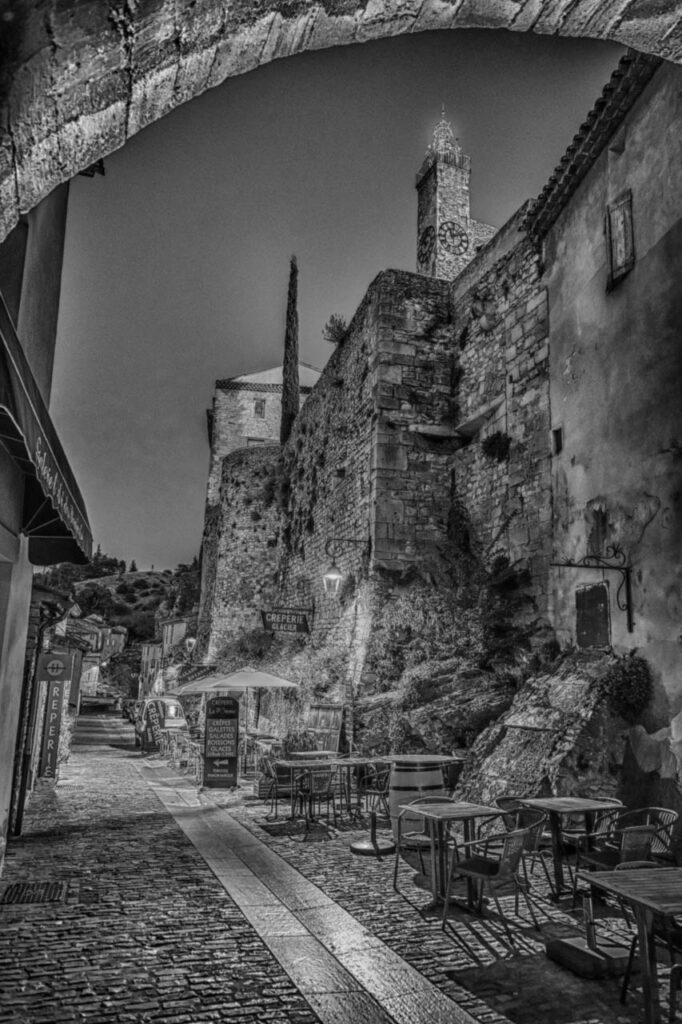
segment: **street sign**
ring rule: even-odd
[[[279,607],[261,611],[264,628],[269,631],[281,633],[309,633],[308,614],[308,609],[304,609],[292,607]]]
[[[217,696],[207,700],[205,720],[203,785],[208,788],[231,788],[237,786],[238,764],[239,717],[239,702],[231,697]]]

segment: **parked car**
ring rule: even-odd
[[[143,753],[149,750],[158,749],[161,729],[183,729],[187,730],[188,726],[181,704],[177,699],[170,697],[151,697],[139,702],[136,708],[135,721],[136,746],[140,746]]]

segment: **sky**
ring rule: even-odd
[[[375,275],[386,268],[415,270],[417,204],[414,182],[442,106],[472,163],[471,215],[499,228],[525,200],[539,194],[624,51],[611,44],[496,31],[458,30],[425,33],[288,57],[221,84],[150,126],[105,160],[105,176],[77,177],[71,183],[51,412],[88,508],[95,546],[140,568],[172,568],[199,553],[209,459],[206,422],[216,380],[279,365],[282,361],[289,258],[296,253],[299,270],[300,360],[322,367],[332,351],[321,333],[331,313],[350,319]]]

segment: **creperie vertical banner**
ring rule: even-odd
[[[65,680],[51,681],[47,684],[47,697],[45,711],[43,738],[39,768],[39,776],[49,778],[55,778],[57,769],[59,741],[64,696],[66,684]]]
[[[36,670],[37,685],[41,688],[45,687],[47,694],[41,750],[38,772],[40,776],[55,778],[58,764],[58,751],[64,694],[67,687],[70,687],[74,666],[74,654],[48,651],[38,654]]]

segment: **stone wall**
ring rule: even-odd
[[[280,450],[279,445],[238,450],[223,459],[220,508],[209,510],[202,554],[202,613],[199,620],[197,656],[212,664],[222,647],[246,633],[262,627],[260,609],[270,605],[276,591],[277,571],[277,550],[280,528],[279,505],[267,499],[266,482],[277,466]]]
[[[554,618],[563,643],[577,642],[576,589],[607,581],[611,643],[620,651],[636,649],[652,664],[656,680],[656,703],[645,723],[650,730],[666,726],[682,709],[682,593],[678,558],[682,541],[682,506],[679,483],[682,434],[682,352],[679,342],[682,302],[679,284],[682,265],[682,140],[678,129],[682,112],[682,69],[665,64],[660,67],[551,228],[545,242],[546,283],[551,303],[551,380],[552,428],[562,432],[563,448],[552,457],[554,500],[554,562],[579,561],[587,554],[607,555],[613,544],[620,547],[632,568],[632,631],[629,627],[619,573],[585,568],[555,568],[552,576]],[[607,206],[630,190],[634,239],[634,262],[629,272],[610,288],[608,254],[603,227]]]
[[[460,528],[468,530],[473,551],[488,565],[498,556],[531,573],[533,591],[540,612],[547,613],[548,569],[551,547],[551,480],[549,468],[549,390],[548,313],[546,292],[540,280],[539,259],[530,244],[524,240],[490,266],[495,250],[482,254],[479,273],[474,277],[475,266],[469,269],[469,289],[456,297],[453,310],[454,344],[453,374],[456,379],[453,407],[457,430],[469,442],[452,456],[453,482],[458,514],[465,516]]]

